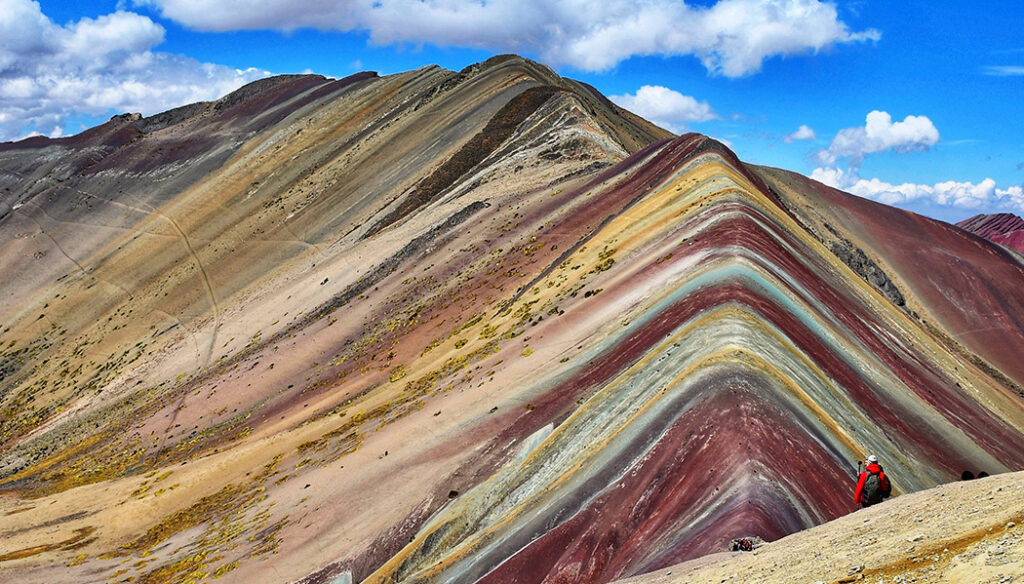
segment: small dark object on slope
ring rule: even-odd
[[[765,543],[763,539],[757,536],[750,536],[731,540],[729,544],[729,551],[751,551],[761,546]]]

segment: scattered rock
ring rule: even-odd
[[[831,243],[830,249],[836,256],[865,280],[871,284],[897,306],[904,307],[906,303],[904,296],[884,271],[859,248],[847,239],[843,239],[842,242],[836,241]]]

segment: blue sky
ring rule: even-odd
[[[151,114],[188,102],[214,99],[244,83],[269,74],[313,72],[338,78],[365,69],[388,75],[433,63],[456,70],[495,54],[515,52],[551,65],[559,74],[588,82],[626,107],[674,131],[698,131],[726,141],[745,161],[791,169],[863,196],[954,222],[980,212],[1024,212],[1024,85],[1024,3],[1018,1],[872,0],[825,2],[814,0],[627,0],[601,3],[579,0],[253,0],[0,0],[0,140],[19,139],[35,132],[55,136],[73,134],[125,110]]]

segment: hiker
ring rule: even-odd
[[[891,493],[891,486],[889,481],[874,455],[869,455],[866,460],[867,464],[866,469],[860,473],[855,493],[855,502],[859,504],[864,508],[879,503],[885,498],[889,497]]]

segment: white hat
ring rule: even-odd
[[[878,459],[875,455],[869,455],[866,459],[867,464],[868,463],[877,463]]]

